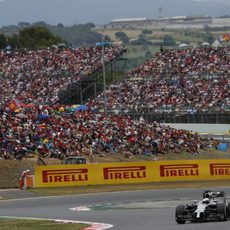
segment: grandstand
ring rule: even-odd
[[[74,84],[71,84],[67,89],[59,91],[59,99],[61,104],[84,104],[88,99],[96,96],[103,91],[103,70],[104,69],[100,68],[95,70],[90,74],[86,76],[80,76],[78,81]],[[125,48],[122,48],[118,54],[111,60],[110,60],[105,63],[106,84],[109,85],[118,81],[127,74],[127,52]]]
[[[148,18],[133,18],[115,19],[111,20],[106,26],[109,30],[110,28],[115,29],[141,29],[145,28],[154,29],[163,29],[161,28],[170,29],[185,29],[189,28],[198,29],[202,29],[206,26],[207,26],[211,27],[209,28],[228,27],[230,23],[230,19],[228,18],[218,18],[212,17],[205,15],[193,15],[189,16],[178,16],[170,17]]]
[[[108,108],[111,113],[119,114],[124,113],[134,118],[138,118],[143,115],[148,121],[190,123],[229,123],[230,102],[229,95],[230,74],[229,69],[230,63],[229,54],[230,50],[226,47],[217,49],[210,48],[206,49],[200,48],[195,48],[184,50],[166,50],[162,53],[158,53],[153,59],[146,62],[130,72],[128,78],[124,81],[110,87],[106,92],[108,100],[110,103]],[[93,102],[99,107],[103,96]],[[100,107],[103,111],[103,106]]]
[[[0,53],[0,98],[0,157],[7,159],[19,159],[31,153],[40,156],[62,159],[71,156],[102,156],[106,154],[118,154],[122,156],[143,155],[152,157],[158,154],[167,154],[171,152],[198,154],[200,150],[216,146],[217,142],[211,139],[203,139],[197,134],[182,129],[177,130],[168,126],[164,126],[155,121],[149,122],[143,117],[151,113],[155,116],[165,113],[174,116],[187,114],[194,115],[201,111],[206,115],[213,111],[228,114],[230,105],[229,94],[229,48],[211,49],[213,48],[203,49],[198,48],[185,50],[166,50],[158,54],[152,59],[131,71],[125,79],[116,79],[114,65],[122,59],[125,54],[125,48],[119,46],[115,47],[87,47],[74,49],[70,48],[32,51],[28,49],[22,52]],[[104,92],[100,93],[102,73],[102,56],[110,73],[108,81],[112,84]],[[89,98],[86,105],[74,105],[72,100],[75,96],[80,103]],[[105,102],[108,109],[108,115],[105,111]]]
[[[178,16],[170,17],[148,18],[133,18],[115,19],[110,21],[106,27],[109,28],[117,29],[121,29],[128,28],[126,29],[135,28],[145,28],[145,27],[154,29],[158,29],[163,27],[166,28],[172,28],[176,29],[187,28],[202,28],[206,25],[212,25],[212,17],[204,15],[197,15],[193,16]]]

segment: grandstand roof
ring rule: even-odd
[[[116,19],[111,20],[110,22],[123,22],[138,21],[144,21],[149,19],[145,17],[143,18],[130,18]]]

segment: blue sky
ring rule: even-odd
[[[230,0],[0,0],[0,26],[4,26],[12,24],[16,25],[20,22],[29,22],[31,23],[39,21],[44,21],[50,24],[55,25],[62,22],[65,25],[70,25],[91,22],[98,24],[107,24],[111,19],[122,18],[143,17],[147,17],[151,18],[159,16],[159,7],[163,7],[163,12],[164,16],[195,15],[203,15],[218,16],[228,14],[230,14]]]

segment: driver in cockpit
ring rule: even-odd
[[[202,201],[203,204],[209,204],[211,202],[211,198],[209,194],[206,194],[204,199]]]

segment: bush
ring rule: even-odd
[[[152,31],[147,29],[144,29],[142,32],[142,34],[152,34]]]
[[[139,35],[138,39],[134,41],[131,42],[132,45],[152,45],[152,42],[147,40],[146,37],[141,34],[142,35]]]
[[[169,35],[165,35],[163,38],[163,45],[166,46],[175,46],[176,44],[176,43],[173,37]]]
[[[116,38],[120,39],[124,44],[130,43],[129,42],[129,37],[125,34],[127,33],[121,32],[116,32],[115,34]]]

